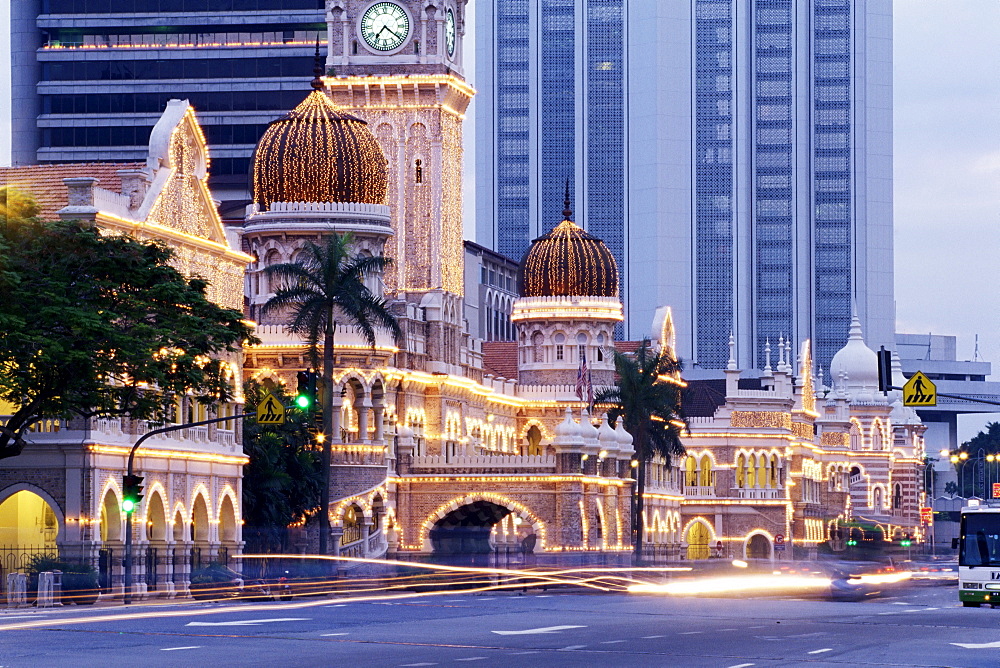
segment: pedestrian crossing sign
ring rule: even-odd
[[[285,406],[271,393],[267,393],[261,402],[257,405],[257,420],[259,425],[281,425],[285,423]]]
[[[905,406],[920,407],[925,407],[936,406],[937,393],[936,392],[936,385],[925,375],[921,371],[916,371],[903,386],[903,397]]]

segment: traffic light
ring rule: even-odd
[[[878,381],[878,389],[886,395],[892,388],[892,373],[891,352],[886,350],[883,345],[877,353]]]
[[[317,373],[311,370],[297,372],[297,392],[295,400],[296,406],[303,410],[309,410],[315,407],[317,396]]]
[[[142,493],[143,489],[142,482],[145,477],[136,475],[125,475],[123,478],[123,496],[122,509],[127,513],[131,513],[136,510],[140,501],[144,495]]]
[[[910,547],[912,544],[912,538],[910,534],[906,534],[900,541],[900,545],[903,547]]]
[[[846,541],[846,545],[849,546],[856,546],[857,544],[857,540],[852,538],[851,538]]]

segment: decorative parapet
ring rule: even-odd
[[[514,302],[511,317],[512,321],[543,319],[596,320],[607,320],[619,322],[624,320],[622,304],[617,297],[598,297],[594,296],[570,297],[559,296],[555,297],[544,296],[542,297],[522,297]]]
[[[378,220],[386,225],[390,225],[390,207],[383,204],[329,202],[272,202],[267,210],[261,209],[260,205],[255,203],[248,205],[246,209],[246,215],[252,224],[256,220],[262,222],[268,218],[293,216],[298,217],[344,218],[359,217]]]
[[[475,469],[506,470],[517,472],[526,469],[554,469],[556,465],[556,457],[549,455],[460,455],[447,457],[436,455],[432,456],[417,456],[412,459],[411,469]]]
[[[733,411],[731,415],[731,426],[738,428],[770,428],[792,430],[791,413],[780,411]]]
[[[306,345],[303,339],[299,336],[289,333],[284,325],[264,325],[258,324],[253,332],[261,341],[258,347],[301,347]],[[336,329],[335,336],[335,345],[338,350],[349,349],[362,349],[370,352],[371,348],[356,327],[339,325]],[[376,350],[388,350],[394,353],[398,350],[390,332],[380,327],[375,327],[375,340]]]

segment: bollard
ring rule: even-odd
[[[36,607],[40,608],[53,606],[53,572],[40,572],[38,575],[38,587],[36,603]]]
[[[25,574],[21,573],[9,573],[7,577],[7,608],[23,607],[27,605],[26,600],[27,578]]]

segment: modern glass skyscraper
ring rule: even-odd
[[[21,0],[11,4],[12,88],[12,157],[15,164],[133,160],[144,158],[150,130],[171,98],[188,99],[197,110],[212,151],[212,189],[218,197],[245,199],[249,158],[265,126],[301,101],[313,72],[315,41],[320,38],[325,54],[326,30],[323,0]]]
[[[626,123],[625,0],[496,0],[477,4],[477,150],[477,241],[517,260],[526,252],[532,239],[545,233],[561,220],[566,182],[569,181],[575,221],[604,240],[622,269],[623,295],[626,288]]]
[[[563,179],[557,172],[572,167],[579,221],[609,244],[620,263],[627,314],[626,337],[647,335],[656,306],[672,305],[680,352],[690,365],[720,369],[729,359],[729,335],[735,333],[739,366],[762,368],[767,341],[812,339],[816,359],[823,367],[846,340],[852,306],[856,305],[868,343],[893,345],[892,227],[891,0],[633,0],[626,5],[592,0],[499,0],[479,6],[477,69],[478,169],[477,231],[480,242],[516,258],[531,238],[556,219]]]

